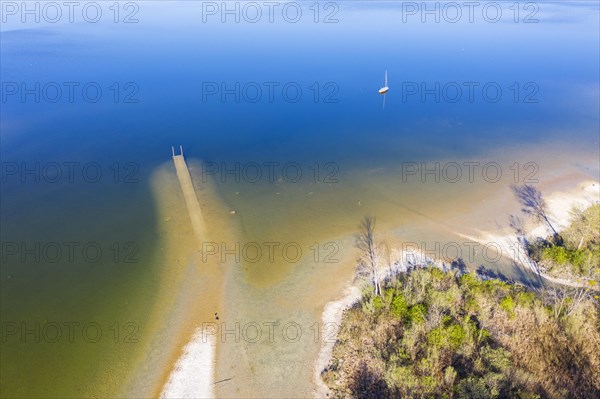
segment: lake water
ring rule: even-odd
[[[62,3],[29,2],[30,8],[39,7],[39,22],[17,2],[2,2],[1,56],[2,266],[0,270],[2,337],[0,391],[7,397],[120,396],[145,368],[132,361],[146,354],[154,335],[148,319],[157,305],[162,269],[156,197],[150,186],[152,173],[170,159],[172,146],[182,145],[186,156],[207,162],[195,176],[213,180],[224,206],[235,211],[240,243],[293,243],[303,249],[302,261],[249,262],[246,257],[227,283],[223,309],[236,321],[297,321],[305,327],[317,319],[324,303],[339,295],[352,270],[335,265],[323,272],[318,267],[333,250],[345,262],[354,257],[348,235],[366,213],[376,215],[391,244],[406,239],[447,242],[454,234],[448,215],[465,215],[512,182],[523,183],[528,176],[550,179],[565,166],[598,180],[599,114],[599,7],[597,1],[481,2],[469,9],[463,2],[285,2],[272,7],[266,3],[171,1],[99,2],[81,2],[72,13]],[[315,346],[283,345],[247,347],[247,367],[220,394],[306,396]],[[482,172],[484,164],[498,163],[505,186],[495,184],[495,166]],[[384,100],[378,93],[387,70],[390,89]],[[470,167],[463,162],[476,162],[473,183],[466,178]],[[285,380],[289,372],[300,376],[294,381]],[[222,349],[221,358],[235,349]],[[435,172],[421,174],[426,166]]]

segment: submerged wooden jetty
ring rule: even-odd
[[[188,167],[183,154],[182,146],[180,146],[180,154],[176,155],[173,146],[172,149],[172,156],[176,170],[177,176],[182,190],[194,233],[199,243],[201,243],[206,234],[204,221],[202,213],[196,194]]]

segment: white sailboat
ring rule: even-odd
[[[386,93],[389,91],[387,73],[387,69],[385,72],[384,86],[383,87],[379,89],[378,93],[383,95],[383,108],[385,108],[385,103]]]
[[[383,94],[387,93],[389,89],[388,84],[387,71],[386,69],[385,74],[384,87],[380,88],[378,92],[380,93],[378,94]]]

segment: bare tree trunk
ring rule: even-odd
[[[359,264],[359,268],[358,272],[361,274],[368,274],[371,276],[372,282],[376,295],[380,296],[381,292],[379,277],[379,267],[380,249],[378,248],[374,238],[374,218],[370,217],[365,217],[360,226],[360,232],[356,237],[356,246],[361,252],[361,258]]]
[[[555,236],[556,236],[560,235],[558,233],[552,225],[549,220],[545,213],[542,214],[542,215],[544,219],[553,232]]]

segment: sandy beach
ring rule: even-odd
[[[582,210],[596,204],[600,203],[600,185],[598,181],[586,180],[581,182],[574,187],[566,190],[552,191],[552,185],[542,188],[542,193],[546,202],[549,219],[552,224],[559,232],[570,224],[571,212],[573,208]],[[499,232],[481,230],[476,235],[458,234],[466,239],[478,242],[482,244],[491,243],[497,244],[503,255],[509,257],[516,263],[525,268],[529,268],[534,272],[538,272],[528,257],[514,232],[509,227],[503,227]],[[529,220],[528,229],[530,237],[548,237],[553,233],[546,224]],[[573,281],[556,278],[540,273],[545,280],[555,283],[577,287],[589,287],[588,283],[582,280]]]
[[[160,398],[168,399],[173,398],[189,399],[198,398],[214,398],[214,373],[215,351],[215,341],[214,337],[206,337],[201,329],[198,329],[189,343],[185,346],[184,350],[161,393]]]

